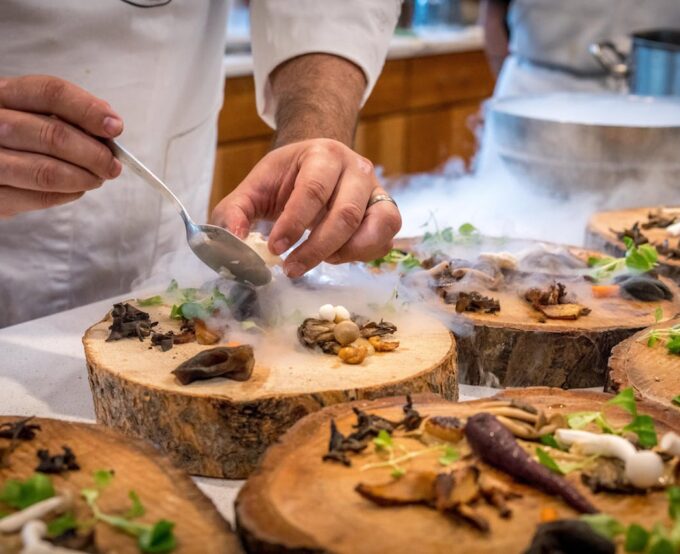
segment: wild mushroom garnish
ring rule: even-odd
[[[85,551],[72,549],[61,546],[57,546],[49,542],[44,539],[48,533],[47,525],[38,519],[27,522],[21,530],[21,535],[23,546],[20,554],[87,554]]]
[[[680,240],[677,242],[675,247],[671,246],[670,241],[667,239],[661,243],[657,245],[657,249],[658,253],[670,259],[680,259]]]
[[[306,318],[298,328],[297,333],[299,341],[305,346],[310,348],[319,347],[324,353],[337,354],[340,346],[335,339],[333,332],[336,324],[334,322],[315,318]]]
[[[384,484],[378,485],[358,484],[355,489],[363,497],[381,506],[396,506],[414,504],[429,504],[435,500],[435,490],[434,486],[437,475],[434,471],[419,471],[417,472],[410,472],[401,477]]]
[[[632,494],[644,492],[644,490],[633,486],[625,474],[625,466],[623,462],[616,458],[598,457],[593,463],[584,468],[581,474],[581,480],[593,493],[608,492],[628,494]]]
[[[396,350],[400,345],[399,341],[385,341],[382,337],[378,336],[371,336],[368,340],[369,342],[374,348],[376,352],[390,352]]]
[[[366,347],[362,346],[355,346],[351,345],[349,346],[344,346],[339,349],[337,354],[340,359],[345,363],[354,365],[362,363],[366,357],[367,353]]]
[[[580,451],[585,454],[596,454],[601,456],[614,457],[623,461],[625,466],[625,476],[633,486],[644,489],[657,485],[664,472],[663,462],[659,454],[648,450],[638,451],[632,443],[626,439],[618,435],[592,433],[587,431],[568,429],[559,429],[554,433],[557,441],[568,446],[577,445]]]
[[[106,340],[107,342],[119,340],[128,337],[136,337],[141,341],[152,333],[152,329],[159,323],[150,321],[150,314],[136,308],[128,303],[118,303],[114,305],[111,313],[112,317],[112,322],[109,336]]]
[[[0,438],[10,439],[9,445],[0,447],[0,469],[9,467],[11,455],[18,446],[19,441],[27,441],[32,440],[35,436],[37,431],[41,429],[40,425],[29,423],[35,416],[30,417],[0,424]]]
[[[384,430],[391,433],[398,427],[399,423],[395,422],[374,414],[369,414],[356,407],[352,408],[357,417],[357,421],[352,427],[357,430],[351,436],[359,440],[374,437]]]
[[[217,377],[223,377],[238,381],[245,381],[249,379],[252,373],[254,365],[254,354],[251,345],[241,345],[233,347],[218,347],[204,350],[181,364],[172,372],[182,385],[187,385],[195,381],[209,379]]]
[[[198,344],[205,345],[210,345],[218,343],[223,337],[224,334],[214,329],[208,328],[207,324],[202,319],[193,319],[195,337]]]
[[[640,230],[640,222],[635,222],[631,228],[625,228],[621,231],[617,231],[610,229],[613,233],[614,232],[619,240],[623,240],[625,238],[630,238],[633,242],[635,246],[640,246],[640,245],[649,243],[648,239]]]
[[[524,554],[540,554],[551,553],[574,554],[586,553],[591,554],[615,554],[617,549],[615,543],[596,531],[586,522],[576,519],[561,520],[540,524],[537,528],[531,543]]]
[[[51,497],[33,504],[18,512],[13,513],[0,519],[0,533],[8,534],[17,532],[30,521],[43,518],[50,514],[57,514],[65,512],[72,507],[73,501],[72,496],[68,493]]]
[[[542,410],[538,410],[534,407],[514,400],[507,401],[491,401],[480,404],[477,408],[495,416],[501,424],[513,433],[516,437],[529,440],[537,440],[541,437],[553,433],[557,428],[566,427],[566,419],[562,414],[554,413],[548,418]]]
[[[171,330],[165,333],[161,333],[153,332],[151,336],[151,344],[154,346],[159,346],[162,352],[166,352],[172,348],[174,344],[174,332]]]
[[[546,493],[560,496],[573,508],[582,513],[596,513],[597,509],[586,499],[567,481],[549,470],[531,458],[517,442],[511,432],[500,423],[496,417],[489,413],[482,412],[471,416],[467,421],[465,428],[465,435],[472,449],[485,462],[519,480],[531,484]]]
[[[362,442],[353,436],[345,437],[337,428],[335,421],[331,418],[330,427],[330,437],[328,451],[323,457],[323,461],[336,461],[346,466],[350,466],[351,462],[347,456],[347,452],[362,452],[367,446],[367,442]]]
[[[647,221],[640,224],[642,229],[660,228],[662,229],[666,228],[675,223],[679,220],[679,216],[670,214],[665,216],[662,210],[657,210],[648,213]]]
[[[428,418],[425,422],[424,428],[425,432],[433,436],[438,439],[448,442],[455,443],[459,442],[464,436],[463,432],[464,424],[459,418],[447,416],[433,416]]]
[[[369,339],[372,337],[384,337],[396,333],[397,327],[393,324],[383,320],[379,322],[370,321],[360,326],[361,336],[364,338]]]
[[[575,320],[582,316],[588,315],[591,311],[590,309],[577,303],[571,303],[566,301],[566,286],[559,282],[553,282],[547,289],[543,290],[537,287],[528,289],[524,294],[525,300],[531,304],[534,309],[540,312],[546,317],[550,319]]]
[[[659,442],[659,448],[662,452],[672,456],[680,457],[680,436],[672,431],[668,431],[670,432],[665,433]]]
[[[481,473],[478,483],[481,492],[487,502],[498,510],[499,514],[502,518],[508,518],[512,515],[512,511],[507,504],[507,500],[515,498],[521,498],[522,495],[512,490],[498,480],[492,477],[487,473]]]
[[[499,301],[493,298],[485,296],[476,291],[466,292],[461,291],[457,293],[451,294],[447,293],[444,298],[445,302],[449,304],[455,302],[455,309],[457,313],[470,312],[496,313],[501,309]]]
[[[627,296],[639,300],[648,302],[666,300],[673,300],[673,294],[667,285],[653,275],[646,273],[647,274],[634,275],[626,274],[618,276],[613,281],[619,285],[622,292]]]
[[[403,427],[407,431],[413,431],[419,428],[424,418],[420,414],[417,410],[414,409],[411,395],[406,395],[406,404],[402,408],[405,417],[396,425]]]
[[[47,473],[60,473],[68,471],[78,471],[80,468],[75,455],[71,448],[67,446],[63,446],[63,454],[50,455],[49,451],[45,449],[39,449],[37,452],[39,463],[35,470],[36,472]]]

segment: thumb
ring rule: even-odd
[[[210,220],[212,224],[223,227],[238,237],[242,239],[248,236],[251,226],[254,222],[255,214],[254,206],[247,196],[241,193],[234,191],[221,200],[213,210]]]

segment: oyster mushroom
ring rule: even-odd
[[[355,489],[361,496],[381,506],[394,506],[414,504],[427,504],[435,500],[435,489],[434,485],[438,475],[431,471],[412,471],[399,478],[385,484],[373,485],[362,483],[358,484]]]

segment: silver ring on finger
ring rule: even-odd
[[[371,197],[369,200],[367,207],[368,208],[379,202],[384,201],[390,202],[398,207],[397,203],[392,197],[387,194],[378,194]]]

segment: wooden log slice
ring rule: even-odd
[[[671,400],[680,393],[680,356],[669,353],[662,343],[658,343],[651,347],[647,343],[646,336],[649,330],[645,329],[619,344],[613,350],[609,362],[609,378],[607,384],[608,390],[615,391],[628,387],[632,387],[638,395],[646,399],[657,402],[667,407],[672,405],[676,410],[680,410]],[[650,329],[665,329],[680,323],[680,318],[655,325]]]
[[[464,312],[452,328],[456,336],[458,352],[458,368],[461,382],[474,385],[487,385],[507,387],[536,386],[552,386],[566,388],[585,388],[605,385],[608,359],[613,347],[636,332],[654,323],[656,308],[661,307],[664,321],[680,311],[680,287],[668,280],[664,280],[674,293],[673,301],[645,302],[620,297],[594,298],[590,284],[582,278],[559,279],[578,302],[591,309],[591,313],[576,320],[546,319],[523,298],[519,290],[478,291],[499,300],[502,309],[494,314]],[[517,241],[510,240],[499,244],[495,250],[515,252],[538,242],[525,240]],[[566,247],[574,255],[584,260],[599,253],[574,247]],[[421,239],[408,239],[399,243],[399,247],[412,250]],[[455,306],[442,304],[449,313],[455,314]],[[462,250],[459,258],[469,256],[469,251]],[[473,332],[465,324],[466,320],[474,325]],[[551,282],[550,278],[541,280],[541,285]]]
[[[631,227],[637,222],[646,222],[649,213],[657,208],[640,208],[612,211],[607,211],[594,214],[589,221],[586,232],[586,246],[594,249],[603,251],[615,257],[619,257],[625,254],[626,248],[622,240],[618,239],[616,232]],[[680,283],[680,260],[659,255],[659,273],[673,279],[676,283]],[[643,229],[642,233],[654,244],[659,244],[669,238],[672,245],[676,245],[680,239],[672,236],[664,229],[656,228]],[[680,215],[680,206],[665,208],[676,212]]]
[[[132,436],[143,438],[169,455],[180,466],[192,474],[239,479],[247,477],[267,447],[300,418],[325,406],[356,399],[369,399],[413,392],[434,392],[454,401],[458,393],[454,338],[446,327],[437,320],[426,318],[410,329],[400,328],[395,336],[401,344],[397,351],[369,356],[361,365],[342,364],[337,357],[309,351],[298,344],[294,335],[284,344],[255,346],[255,367],[251,378],[243,383],[221,378],[181,385],[170,372],[182,362],[209,347],[193,343],[177,345],[165,353],[133,338],[107,343],[109,316],[86,331],[84,339],[85,353],[97,420]],[[157,322],[159,332],[178,329],[178,322],[169,318],[169,306],[145,308]]]
[[[466,523],[446,517],[432,509],[422,506],[378,507],[354,491],[358,483],[379,484],[390,482],[390,468],[377,468],[361,472],[361,464],[376,457],[371,448],[352,456],[352,467],[320,460],[328,447],[330,419],[335,420],[341,432],[349,433],[355,420],[351,407],[356,406],[371,413],[394,419],[400,417],[404,398],[389,398],[330,407],[300,420],[276,445],[270,448],[239,494],[236,503],[237,530],[247,551],[261,553],[326,552],[359,554],[417,552],[432,554],[454,552],[484,554],[523,552],[530,543],[543,509],[554,508],[558,518],[572,518],[578,515],[560,499],[546,495],[529,486],[513,482],[509,477],[479,462],[481,472],[488,472],[522,494],[522,498],[508,501],[513,516],[504,520],[489,506],[478,507],[477,511],[489,519],[492,531],[485,536]],[[655,492],[648,495],[594,494],[583,485],[576,472],[566,476],[596,507],[625,523],[636,522],[648,528],[665,516],[668,505],[665,492]],[[569,391],[546,388],[503,391],[497,398],[516,398],[550,412],[569,412],[599,409],[609,396],[601,393]],[[467,416],[479,411],[479,405],[487,400],[451,404],[432,395],[420,395],[414,399],[414,406],[423,415]],[[655,419],[659,433],[678,428],[680,416],[672,410],[641,402],[638,408]],[[419,470],[444,471],[437,461],[439,454],[411,459],[407,471]],[[622,425],[628,420],[619,409],[607,418]],[[406,447],[420,443],[413,439]]]
[[[32,420],[41,427],[34,439],[20,442],[18,447],[11,455],[9,468],[0,469],[0,487],[9,479],[26,479],[33,474],[38,462],[37,449],[47,449],[52,455],[62,453],[62,445],[68,445],[76,455],[80,470],[50,476],[57,494],[71,492],[75,501],[74,514],[78,520],[89,521],[93,515],[80,495],[81,489],[94,487],[93,472],[104,469],[114,471],[114,480],[101,493],[97,505],[106,513],[123,513],[130,507],[129,490],[135,490],[147,512],[138,521],[151,524],[163,518],[175,523],[174,532],[177,542],[176,554],[197,552],[217,554],[228,554],[242,551],[229,525],[219,514],[210,500],[204,496],[187,475],[171,463],[169,459],[142,442],[130,439],[102,426],[39,418]],[[136,554],[140,552],[135,539],[101,522],[95,526],[95,544],[99,553]],[[20,552],[20,540],[18,535],[0,535],[0,553]],[[17,417],[0,416],[0,423],[15,421]],[[0,438],[0,447],[8,446],[10,440]]]

